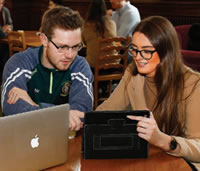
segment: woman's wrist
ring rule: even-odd
[[[178,152],[180,151],[180,147],[176,140],[173,136],[170,136],[164,133],[161,133],[160,141],[159,141],[157,146],[161,149],[167,152],[179,153]]]
[[[166,134],[161,132],[161,135],[158,142],[157,146],[161,149],[165,151],[170,151],[170,145],[169,147],[171,140],[171,136],[170,136]]]

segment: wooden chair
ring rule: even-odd
[[[112,91],[113,81],[115,80],[119,80],[121,79],[126,68],[128,64],[128,53],[126,49],[131,39],[130,37],[126,38],[127,37],[110,37],[108,38],[99,38],[99,46],[98,50],[99,50],[95,65],[94,72],[94,109],[97,109],[96,108],[99,103],[99,102],[103,101],[109,97]],[[108,82],[108,92],[107,97],[99,97],[98,93],[99,87],[99,83],[102,82],[106,82],[104,81]]]
[[[24,35],[24,31],[12,31],[8,33],[8,37],[9,51],[9,55],[12,56],[13,54],[17,52],[24,51],[26,48],[25,38]]]

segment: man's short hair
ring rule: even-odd
[[[60,29],[73,31],[79,28],[82,30],[83,26],[83,21],[80,15],[77,11],[75,11],[68,7],[60,6],[48,10],[45,12],[42,19],[41,28],[42,33],[44,33],[47,37],[51,39],[53,32],[56,28],[60,28]]]

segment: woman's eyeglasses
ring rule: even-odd
[[[127,49],[128,49],[128,54],[134,58],[136,58],[139,51],[141,57],[145,59],[146,60],[150,60],[152,57],[154,52],[156,52],[156,50],[144,50],[146,49],[142,50],[139,50],[135,48],[133,44],[130,44]]]

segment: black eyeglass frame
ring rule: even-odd
[[[137,49],[132,47],[134,45],[133,44],[129,44],[127,48],[128,52],[128,54],[134,58],[136,58],[138,54],[139,51],[141,57],[146,60],[150,60],[153,56],[153,52],[154,53],[158,50],[154,49],[156,50],[139,50]],[[144,52],[147,51],[151,54],[150,58],[147,58],[142,55],[142,52]],[[133,49],[135,50],[136,54],[134,57],[131,50],[130,50],[131,46],[132,48]]]
[[[82,42],[78,44],[71,47],[67,45],[63,46],[60,46],[56,45],[56,43],[52,41],[52,40],[48,38],[48,39],[57,49],[59,52],[59,49],[64,48],[66,48],[66,50],[72,49],[75,53],[76,52],[80,51],[83,47],[83,46]],[[80,48],[76,50],[76,49],[73,48]],[[61,53],[63,53],[62,51]]]

